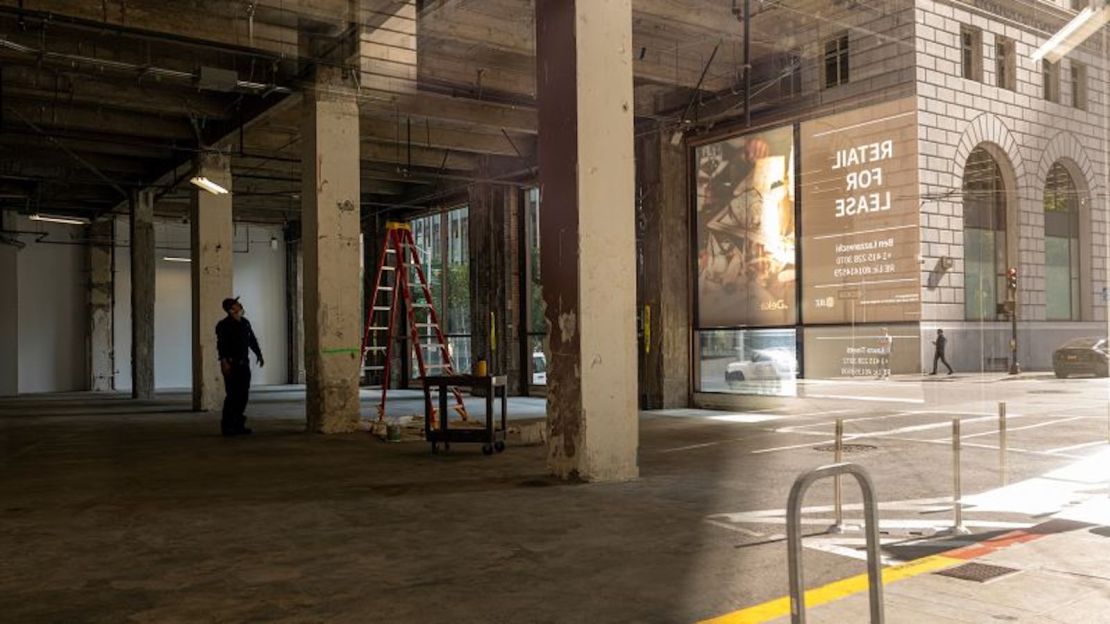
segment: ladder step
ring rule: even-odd
[[[384,271],[395,271],[396,269],[397,268],[391,266],[385,265],[384,265],[380,268]]]
[[[382,286],[378,286],[376,290],[388,292],[391,292],[395,289],[392,287]]]
[[[371,347],[366,347],[365,351],[368,351],[383,352],[387,350],[387,347],[383,346],[379,347],[375,346]]]
[[[364,372],[369,371],[375,371],[384,370],[385,366],[367,366],[362,369]]]
[[[373,326],[369,328],[369,330],[374,331],[386,331],[390,328],[387,326]]]
[[[444,347],[444,345],[436,344],[429,344],[421,343],[419,346],[423,348],[435,349],[439,349]]]
[[[391,306],[375,306],[374,305],[373,310],[378,311],[387,311],[391,310]]]

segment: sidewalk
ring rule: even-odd
[[[980,623],[996,621],[1020,624],[1063,624],[1104,623],[1110,621],[1110,531],[1107,527],[1072,521],[1053,520],[1029,531],[1015,532],[979,546],[972,545],[939,555],[952,561],[937,571],[922,573],[885,584],[884,591],[886,621],[890,623],[919,624]],[[868,595],[865,589],[850,596],[808,609],[807,622],[815,624],[865,623],[869,621]],[[944,574],[971,564],[971,572],[996,572],[1002,574],[984,581],[959,579]],[[1086,509],[1076,509],[1076,516],[1103,516],[1110,507],[1110,501],[1103,499],[1088,501]],[[790,617],[772,620],[777,623],[789,623]],[[988,570],[977,564],[1001,567],[995,570]]]

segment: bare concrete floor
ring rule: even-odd
[[[613,485],[564,484],[546,477],[543,448],[512,446],[503,454],[485,458],[475,446],[457,445],[450,454],[431,456],[425,443],[385,444],[363,433],[329,436],[303,434],[302,404],[296,391],[254,392],[251,411],[252,438],[226,440],[217,435],[218,415],[189,413],[185,395],[173,394],[145,403],[114,396],[68,395],[0,400],[0,622],[692,622],[779,597],[786,592],[785,548],[775,528],[720,514],[782,508],[789,485],[800,471],[832,459],[820,446],[832,414],[861,416],[850,430],[873,448],[859,459],[874,472],[882,500],[942,498],[949,491],[946,448],[927,439],[943,435],[949,410],[969,410],[966,399],[909,413],[904,406],[801,402],[719,418],[691,410],[645,416],[641,422],[640,481]],[[1064,420],[1057,405],[1036,403],[1040,386],[1030,382],[1024,423],[1062,423],[1013,433],[1012,440],[1029,450],[1042,435],[1044,448],[1083,445],[1105,433],[1105,404],[1091,399],[1092,417]],[[814,586],[861,572],[863,562],[828,550],[806,550],[807,580]],[[998,451],[968,449],[964,480],[969,493],[998,486]],[[1017,455],[1009,477],[1016,481],[1067,464],[1083,451]],[[990,532],[993,520],[1036,522],[1012,513],[975,516],[977,532]],[[517,415],[542,413],[542,401],[513,401]],[[935,504],[913,516],[943,523],[948,514]],[[815,489],[807,504],[828,504],[828,488]],[[892,545],[887,553],[912,558],[913,547]],[[866,433],[864,427],[881,426],[901,433]]]

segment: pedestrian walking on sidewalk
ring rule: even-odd
[[[237,298],[226,298],[221,305],[228,316],[216,324],[217,348],[221,369],[225,384],[225,398],[222,411],[221,430],[224,436],[246,435],[251,433],[251,429],[245,427],[245,409],[249,400],[251,373],[248,350],[255,354],[259,367],[265,366],[258,342],[249,322],[243,315],[244,310]]]
[[[890,378],[890,365],[892,353],[893,342],[893,338],[889,333],[888,328],[884,327],[882,330],[882,334],[879,338],[879,362],[878,379]]]
[[[948,375],[954,374],[952,368],[946,359],[945,354],[947,339],[944,334],[942,329],[937,329],[937,338],[932,342],[935,346],[933,369],[930,375],[936,375],[938,362],[943,363],[948,371]]]

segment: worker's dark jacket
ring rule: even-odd
[[[229,316],[219,322],[216,327],[218,358],[231,360],[235,364],[249,364],[248,355],[248,350],[253,351],[258,359],[262,357],[258,342],[247,319],[243,318],[238,321]]]

